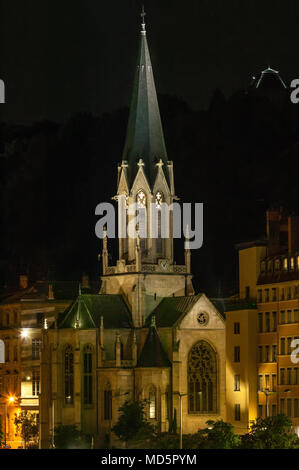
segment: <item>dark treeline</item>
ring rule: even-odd
[[[215,92],[207,111],[194,111],[176,97],[161,95],[159,100],[169,158],[174,161],[177,194],[183,202],[204,202],[204,245],[202,249],[192,253],[192,269],[195,276],[195,287],[212,295],[228,295],[236,292],[237,266],[235,243],[265,236],[265,210],[271,205],[284,205],[289,211],[299,212],[299,186],[297,181],[299,149],[299,107],[290,102],[289,92],[281,89],[266,91],[250,89],[241,91],[226,99],[220,91]],[[117,163],[121,161],[129,110],[123,109],[100,117],[79,113],[63,124],[41,122],[28,127],[1,124],[1,240],[1,284],[15,284],[20,273],[27,272],[32,280],[44,278],[66,280],[79,279],[84,271],[95,279],[101,274],[97,256],[101,249],[101,242],[95,237],[94,228],[97,219],[93,211],[99,202],[108,201],[116,194]],[[183,262],[183,241],[176,242],[177,263]],[[109,242],[111,249],[111,262],[116,258],[116,243]]]

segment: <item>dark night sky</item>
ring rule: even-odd
[[[98,115],[105,111],[113,110],[129,103],[138,43],[140,0],[1,0],[0,5],[0,76],[5,80],[7,89],[7,104],[1,108],[2,119],[14,123],[28,123],[42,119],[63,120],[76,111],[90,111]],[[227,95],[247,85],[252,75],[269,65],[280,70],[283,78],[287,81],[299,76],[298,47],[298,0],[184,0],[146,0],[145,4],[147,12],[147,28],[157,87],[160,94],[176,94],[196,109],[206,108],[214,88],[220,88]]]

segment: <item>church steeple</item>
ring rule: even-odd
[[[144,166],[144,171],[148,179],[150,186],[153,187],[157,172],[156,164],[161,160],[164,163],[163,168],[167,181],[169,180],[167,161],[167,155],[162,126],[153,74],[152,67],[146,34],[145,19],[145,13],[143,8],[141,15],[142,19],[140,44],[132,99],[126,139],[123,154],[122,160],[128,162],[127,175],[130,188],[138,171],[138,161],[142,159]]]

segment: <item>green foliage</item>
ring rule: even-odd
[[[154,433],[154,427],[148,423],[146,419],[146,410],[147,400],[142,401],[127,401],[121,406],[119,410],[121,413],[117,422],[112,430],[120,440],[126,443],[134,438],[147,435],[147,436]]]
[[[25,450],[27,447],[27,443],[31,440],[33,440],[38,437],[38,427],[36,423],[36,414],[29,411],[23,411],[18,414],[15,414],[15,418],[14,422],[16,426],[17,434],[19,434],[24,442]]]
[[[281,414],[281,415],[265,418],[258,418],[251,426],[250,432],[241,437],[241,447],[248,449],[283,449],[298,448],[298,436],[294,433],[291,418]]]
[[[240,440],[239,436],[234,433],[234,427],[229,423],[225,422],[222,420],[215,421],[209,420],[211,421],[207,421],[207,428],[198,431],[197,444],[198,442],[198,448],[207,449],[231,449],[236,448],[240,445]]]
[[[73,449],[77,448],[81,449],[85,449],[90,447],[90,443],[88,443],[88,438],[82,433],[77,429],[76,425],[60,425],[54,428],[54,442],[55,448],[60,449]]]

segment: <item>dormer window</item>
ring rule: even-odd
[[[268,261],[268,265],[267,268],[268,272],[272,272],[273,268],[273,264],[272,261]]]
[[[288,270],[288,258],[284,258],[283,263],[283,270],[286,271]]]
[[[281,260],[277,259],[275,261],[275,271],[279,271],[280,269],[280,261]]]
[[[266,269],[266,265],[265,261],[262,261],[261,264],[261,273],[265,273]]]
[[[294,270],[294,257],[291,257],[290,260],[290,269],[293,270]]]

